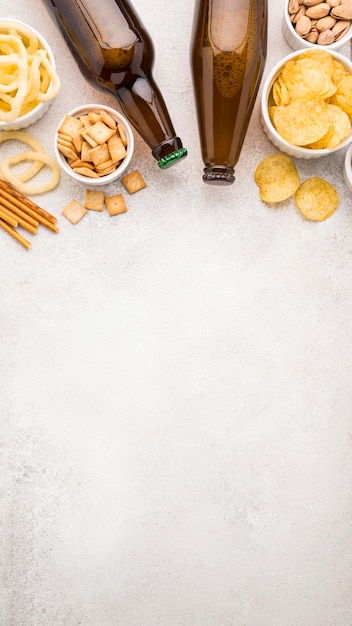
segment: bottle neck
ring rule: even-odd
[[[116,88],[115,94],[119,102],[123,113],[150,148],[153,156],[158,162],[159,166],[163,169],[175,163],[186,155],[187,151],[183,146],[180,138],[176,136],[172,123],[161,92],[151,76],[138,76],[132,83]]]

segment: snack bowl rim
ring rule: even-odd
[[[352,37],[352,23],[347,33],[342,38],[335,42],[322,46],[318,44],[309,42],[298,35],[292,24],[288,10],[289,0],[285,0],[284,4],[282,20],[282,29],[283,35],[288,45],[294,50],[321,47],[329,51],[337,50],[344,46]]]
[[[269,100],[273,84],[284,66],[287,62],[307,52],[307,48],[294,51],[284,57],[276,63],[267,76],[264,82],[261,96],[260,111],[261,120],[264,132],[275,147],[293,157],[306,159],[319,158],[329,155],[344,148],[350,144],[352,140],[352,130],[348,137],[342,142],[333,148],[316,149],[316,150],[293,145],[286,141],[277,131],[274,127],[270,119],[269,112]],[[329,53],[335,59],[343,64],[347,71],[352,74],[352,62],[347,57],[335,50],[327,50],[325,46],[317,46],[313,49],[322,50]]]
[[[55,98],[52,98],[35,106],[32,110],[10,122],[2,121],[0,119],[0,131],[5,130],[19,130],[30,126],[42,118],[49,108]],[[36,28],[20,19],[9,17],[10,18],[0,17],[0,29],[3,22],[21,25],[25,27],[37,37],[41,45],[47,52],[53,69],[56,70],[55,58],[51,47],[45,38]]]

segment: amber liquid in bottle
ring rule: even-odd
[[[234,168],[239,159],[265,65],[267,46],[267,0],[195,0],[195,7],[191,48],[191,64],[202,158],[205,166],[203,176],[204,182],[218,184],[231,184],[234,180]]]
[[[154,60],[154,47],[150,36],[128,0],[42,0],[62,32],[84,76],[95,86],[116,96],[123,113],[150,148],[154,157],[162,168],[168,167],[186,155],[187,151],[182,145],[181,139],[176,135],[164,99],[152,75]]]

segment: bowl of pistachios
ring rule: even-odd
[[[287,0],[284,3],[284,9],[282,21],[282,31],[285,39],[288,44],[293,50],[297,50],[305,48],[313,48],[319,46],[323,47],[329,50],[337,50],[343,47],[352,37],[352,2],[348,0]]]

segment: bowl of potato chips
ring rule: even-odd
[[[299,50],[305,48],[313,48],[320,44],[330,50],[337,50],[343,47],[346,43],[350,41],[352,34],[351,22],[352,18],[352,3],[348,1],[332,0],[287,0],[283,3],[284,7],[282,21],[282,31],[285,39],[289,46],[294,50]]]
[[[40,119],[48,109],[53,100],[60,90],[60,80],[55,68],[55,61],[53,53],[49,45],[42,35],[34,28],[23,22],[15,19],[0,18],[0,125],[0,130],[18,130],[27,127]]]
[[[263,87],[261,101],[261,117],[264,130],[273,145],[290,156],[308,159],[322,157],[347,147],[352,139],[352,62],[339,52],[323,49],[320,45],[314,48],[299,50],[292,53],[277,63],[267,77]]]
[[[134,138],[131,126],[124,116],[111,107],[101,104],[88,104],[74,108],[60,122],[55,134],[55,143],[54,147],[57,160],[63,171],[77,181],[86,185],[95,186],[105,185],[120,178],[130,164],[134,150]]]

